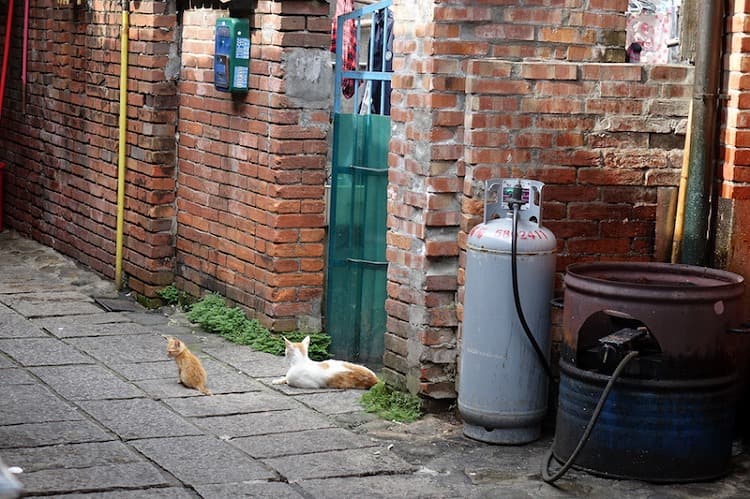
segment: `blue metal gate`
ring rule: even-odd
[[[390,7],[392,0],[384,1],[338,16],[336,30],[336,55],[333,126],[333,139],[326,298],[326,328],[332,339],[332,352],[337,357],[379,366],[384,352],[386,281],[387,262],[385,258],[387,165],[390,136],[390,85],[392,66],[393,19]],[[361,40],[366,40],[366,50],[360,50]]]

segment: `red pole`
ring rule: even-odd
[[[22,111],[25,115],[26,109],[26,96],[27,74],[28,44],[29,18],[30,0],[25,0],[24,7],[24,15],[22,53],[22,70],[21,74],[22,88]]]
[[[2,115],[3,103],[6,84],[9,55],[11,40],[11,33],[12,23],[14,4],[14,0],[9,0],[8,5],[8,11],[4,43],[2,70],[0,74],[0,116]]]
[[[5,163],[0,161],[0,232],[4,231],[3,230],[3,187],[4,173]]]

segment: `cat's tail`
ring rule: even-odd
[[[348,370],[336,374],[329,379],[328,386],[332,388],[343,388],[368,389],[377,384],[378,380],[377,376],[371,370],[364,366],[348,363],[344,363]]]
[[[205,395],[213,395],[213,394],[209,389],[204,386],[197,387],[197,389]]]

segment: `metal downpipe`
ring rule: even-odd
[[[689,167],[685,207],[684,230],[680,258],[682,263],[705,266],[708,262],[709,220],[711,208],[714,174],[715,148],[717,135],[718,97],[721,75],[721,48],[723,32],[723,2],[716,0],[705,0],[700,4],[698,37],[696,41],[696,52],[691,124],[692,134],[689,152]]]
[[[125,189],[126,161],[127,133],[128,63],[129,39],[129,0],[122,0],[121,48],[119,94],[119,134],[118,157],[117,202],[116,239],[115,285],[117,289],[121,289],[122,283],[123,237]]]

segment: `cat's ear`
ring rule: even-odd
[[[290,346],[293,343],[286,338],[286,337],[282,336],[283,339],[286,347]]]
[[[302,341],[302,343],[306,350],[309,347],[310,339],[309,335],[308,337],[307,335]]]

